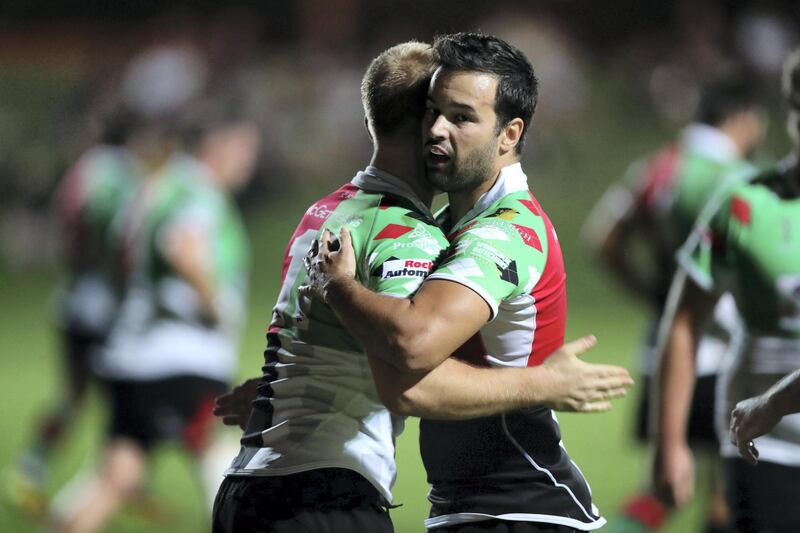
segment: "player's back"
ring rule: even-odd
[[[388,500],[395,475],[394,439],[402,427],[402,420],[392,416],[380,402],[364,350],[325,304],[300,299],[298,289],[307,277],[302,261],[312,243],[326,228],[336,235],[345,224],[350,231],[357,262],[357,276],[362,283],[376,292],[406,297],[415,291],[428,274],[447,242],[430,215],[428,208],[399,186],[391,193],[372,177],[369,168],[350,183],[315,203],[306,210],[286,249],[281,289],[268,332],[264,366],[265,382],[261,387],[242,441],[243,449],[228,473],[235,475],[281,475],[319,468],[338,467],[356,471],[374,484]]]

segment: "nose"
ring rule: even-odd
[[[428,128],[428,138],[436,140],[445,139],[448,131],[447,126],[448,123],[444,115],[440,114],[433,119]]]

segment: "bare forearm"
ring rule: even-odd
[[[548,378],[549,372],[541,367],[502,369],[479,368],[450,357],[425,375],[399,372],[393,369],[388,369],[379,361],[372,364],[379,390],[383,390],[382,399],[389,409],[398,414],[433,419],[454,420],[481,417],[539,404],[547,400],[554,381]]]
[[[415,327],[412,301],[404,298],[394,298],[374,293],[353,279],[332,281],[325,287],[325,301],[334,310],[344,326],[357,338],[366,352],[401,370],[417,370],[412,362],[407,362],[404,354],[407,343],[414,338],[414,331],[424,329],[421,324]]]
[[[795,413],[800,412],[800,370],[797,370],[782,379],[768,390],[766,394],[768,403],[775,414],[780,417]]]
[[[690,315],[680,311],[674,319],[659,370],[657,381],[657,439],[660,444],[667,444],[682,441],[685,437],[689,411],[695,382],[695,340]]]

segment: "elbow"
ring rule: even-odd
[[[391,391],[379,390],[379,396],[381,401],[388,410],[393,414],[399,416],[411,416],[422,417],[427,412],[425,408],[425,398],[412,388],[401,391]]]
[[[389,343],[390,356],[396,367],[401,371],[416,374],[426,373],[431,371],[439,365],[444,358],[437,355],[433,346],[427,342],[428,336],[425,331],[400,333],[393,336]]]

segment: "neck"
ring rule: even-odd
[[[376,140],[373,155],[370,161],[370,165],[374,166],[399,178],[409,185],[418,198],[426,205],[430,207],[433,197],[433,191],[424,179],[423,165],[420,160],[421,148],[415,143],[400,143],[384,142],[380,146]]]
[[[494,186],[502,169],[507,166],[518,162],[518,158],[509,155],[499,158],[497,162],[492,168],[489,178],[485,180],[477,187],[471,190],[448,193],[448,198],[450,209],[450,217],[453,223],[459,221],[468,212],[473,208],[480,198]]]

